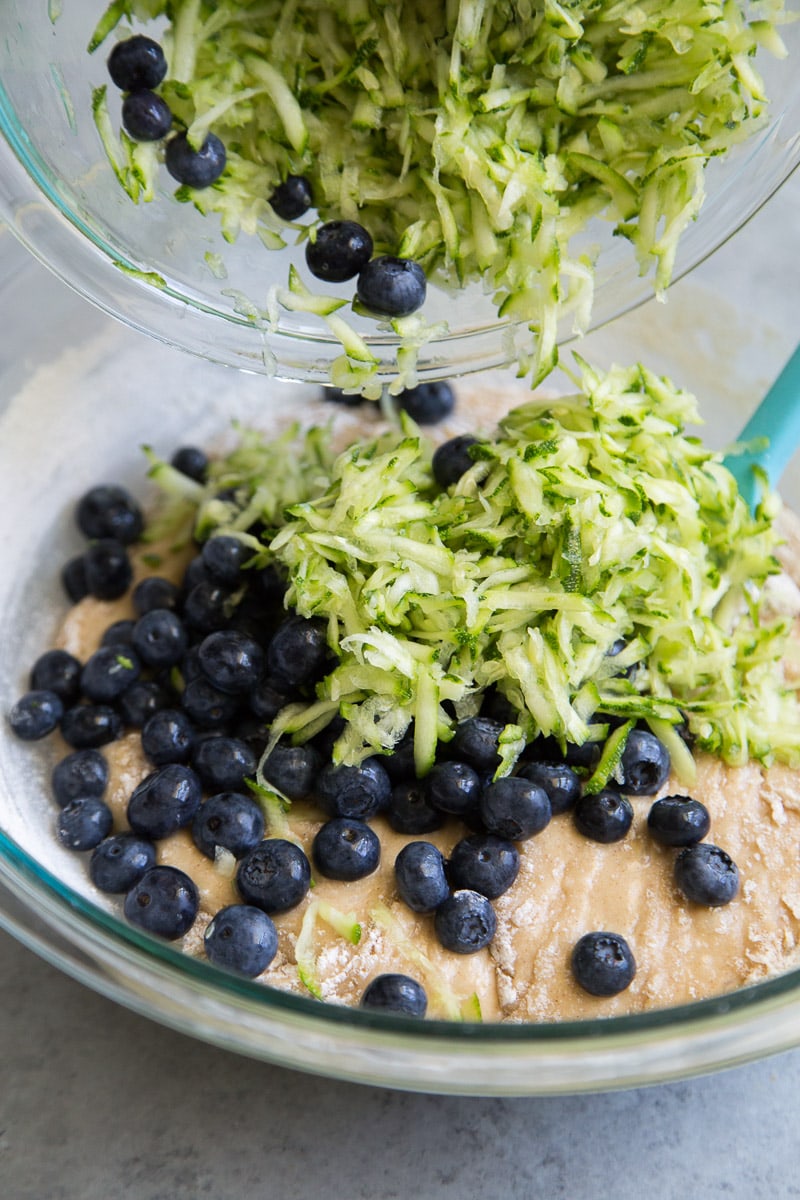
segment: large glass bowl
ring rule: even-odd
[[[90,59],[86,44],[104,3],[94,0],[7,0],[0,11],[0,130],[0,210],[27,246],[60,277],[108,312],[162,340],[216,361],[296,380],[328,381],[331,362],[342,349],[321,319],[283,312],[275,332],[243,315],[242,295],[262,306],[270,282],[285,283],[289,261],[298,251],[266,252],[255,238],[241,237],[234,247],[222,241],[215,217],[206,218],[173,200],[163,172],[162,192],[152,204],[134,205],[119,187],[106,160],[91,115],[91,86],[105,82],[105,49]],[[707,199],[699,217],[684,234],[675,273],[678,278],[720,245],[760,207],[800,160],[800,72],[800,23],[784,27],[790,58],[779,62],[766,53],[758,57],[773,104],[769,121],[753,139],[711,164],[707,172]],[[510,330],[498,321],[491,299],[472,286],[454,298],[432,288],[424,312],[428,322],[447,321],[449,332],[420,351],[419,369],[422,379],[468,373],[507,364],[512,356]],[[635,306],[652,293],[652,278],[640,278],[631,247],[603,224],[597,233],[600,247],[592,328]],[[396,375],[396,340],[362,317],[352,319],[380,363],[378,380]],[[222,256],[227,275],[220,280],[207,266],[206,254]],[[571,336],[566,322],[560,336]]]
[[[0,717],[0,924],[63,969],[112,998],[179,1030],[255,1057],[344,1079],[425,1091],[493,1095],[540,1094],[602,1089],[670,1079],[738,1062],[796,1044],[800,1038],[800,970],[721,998],[645,1015],[548,1025],[487,1025],[413,1022],[329,1006],[227,976],[137,932],[116,916],[116,905],[90,887],[83,857],[61,849],[53,836],[54,805],[49,798],[47,748],[16,741]],[[26,685],[26,670],[49,641],[66,606],[58,578],[60,564],[81,547],[71,519],[75,498],[93,482],[119,480],[142,494],[145,461],[138,447],[149,442],[162,454],[184,441],[208,442],[234,419],[265,425],[272,413],[316,403],[312,389],[272,382],[188,358],[115,325],[57,285],[9,239],[0,237],[4,323],[0,339],[0,664],[0,709],[4,713]],[[710,419],[709,437],[723,439],[730,433],[732,414],[724,405]],[[787,485],[789,498],[800,503],[800,473]]]

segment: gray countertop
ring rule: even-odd
[[[195,1197],[376,1198],[569,1197],[740,1197],[752,1200],[799,1195],[800,1050],[713,1076],[635,1091],[546,1099],[482,1100],[405,1094],[313,1078],[243,1059],[173,1033],[114,1005],[55,970],[0,933],[0,1193],[4,1200],[182,1200]],[[800,244],[800,179],[795,179],[729,244],[677,288],[665,309],[649,305],[585,341],[581,352],[620,360],[640,355],[657,368],[671,333],[668,359],[673,373],[676,354],[685,368],[684,385],[744,412],[793,348],[800,296],[794,263]]]

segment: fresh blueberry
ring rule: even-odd
[[[166,578],[154,575],[146,577],[138,582],[132,591],[132,602],[139,617],[153,610],[162,609],[174,611],[178,607],[180,596],[180,590],[175,583]]]
[[[118,894],[128,892],[156,862],[156,852],[153,843],[134,834],[125,832],[107,837],[96,846],[90,859],[89,870],[92,881],[97,888],[105,893]]]
[[[546,792],[550,800],[552,814],[556,815],[571,809],[579,798],[581,791],[580,778],[573,769],[563,762],[537,762],[526,762],[519,770],[518,775],[536,784]]]
[[[428,841],[413,841],[405,845],[395,859],[395,876],[398,893],[412,911],[422,913],[432,912],[447,898],[449,891],[444,859],[438,848]]]
[[[143,35],[135,35],[116,44],[108,58],[107,65],[110,76],[115,85],[122,91],[129,92],[157,87],[165,78],[167,70],[167,62],[161,46],[150,38]]]
[[[718,907],[728,904],[736,897],[739,887],[739,873],[736,864],[724,850],[713,844],[700,842],[683,848],[677,856],[674,869],[675,883],[688,900],[710,907]]]
[[[136,622],[133,633],[133,645],[142,662],[148,666],[156,668],[167,668],[177,665],[181,660],[187,648],[187,633],[179,616],[168,608],[155,608],[144,613]]]
[[[634,729],[629,733],[620,762],[621,781],[620,786],[621,790],[630,796],[653,795],[665,784],[670,772],[670,755],[663,743],[653,734],[644,730]]]
[[[475,770],[466,763],[455,760],[435,764],[426,777],[424,783],[425,794],[429,804],[441,812],[461,817],[476,810],[480,798],[481,788],[480,778]]]
[[[199,646],[199,664],[206,678],[219,690],[228,694],[239,695],[248,691],[257,684],[264,670],[264,654],[259,644],[252,639],[234,630],[224,630],[210,633]]]
[[[192,147],[186,134],[182,133],[170,138],[166,144],[165,161],[168,172],[179,183],[199,190],[212,185],[221,177],[226,165],[226,152],[223,142],[214,134],[209,132],[200,148],[196,150]]]
[[[250,709],[254,716],[270,724],[284,706],[290,703],[294,696],[292,691],[282,679],[271,676],[264,676],[249,693],[248,702]]]
[[[270,643],[267,653],[267,665],[269,673],[293,689],[315,681],[322,673],[328,661],[327,626],[322,620],[291,616],[282,621]]]
[[[52,790],[57,803],[62,806],[80,796],[90,796],[101,797],[104,793],[108,782],[109,772],[107,761],[97,750],[87,749],[72,752],[59,761],[53,769],[51,777]]]
[[[124,646],[133,647],[133,632],[135,625],[135,621],[129,618],[125,618],[112,623],[104,632],[101,639],[101,646]]]
[[[489,899],[475,890],[461,889],[452,893],[437,909],[434,916],[435,931],[439,941],[444,948],[459,954],[472,954],[486,947],[492,940],[496,931],[496,917]]]
[[[576,770],[591,773],[599,763],[602,753],[602,742],[594,741],[587,741],[580,744],[568,742],[563,755],[563,761]],[[551,749],[558,751],[558,744],[550,742]]]
[[[82,851],[93,849],[110,833],[113,823],[112,813],[108,806],[98,796],[79,796],[70,800],[60,809],[57,820],[56,835],[61,845],[76,851]]]
[[[201,633],[210,633],[224,628],[228,623],[233,610],[232,593],[229,589],[220,585],[206,576],[191,587],[186,596],[184,607],[184,615],[188,624]]]
[[[485,717],[476,716],[457,723],[454,736],[448,747],[449,756],[457,760],[465,761],[479,772],[496,769],[500,762],[498,744],[503,728],[498,722]]]
[[[38,740],[53,732],[64,715],[64,707],[61,699],[54,691],[39,689],[26,692],[14,705],[9,714],[9,722],[14,733],[23,740]]]
[[[64,712],[60,725],[61,734],[66,742],[75,749],[98,748],[115,740],[121,736],[123,730],[120,715],[109,705],[87,705],[75,705]]]
[[[215,688],[205,677],[193,678],[186,684],[181,696],[181,707],[195,725],[203,729],[222,729],[231,722],[239,710],[240,697],[224,693]]]
[[[440,828],[444,822],[443,814],[430,803],[422,781],[411,779],[395,784],[392,790],[386,815],[390,825],[396,832],[409,835],[419,835],[432,832]]]
[[[85,558],[83,554],[70,559],[63,567],[61,573],[61,580],[66,593],[71,603],[77,604],[89,594],[89,587],[87,579]]]
[[[391,783],[384,769],[376,759],[370,758],[356,766],[335,766],[331,764],[324,767],[317,779],[317,798],[320,805],[329,816],[352,818],[363,820],[373,816],[387,807],[391,796]]]
[[[320,827],[312,842],[312,857],[315,865],[321,874],[329,878],[341,881],[351,881],[361,879],[373,873],[377,868],[380,858],[380,840],[373,830],[364,822],[348,818],[333,818]]]
[[[164,138],[172,127],[172,113],[170,107],[158,93],[147,90],[133,92],[126,97],[122,106],[122,123],[129,136],[135,141],[146,142],[158,141]]]
[[[240,739],[224,736],[211,736],[199,741],[194,750],[193,759],[193,766],[207,790],[213,792],[236,791],[241,788],[246,778],[254,776],[256,770],[257,762],[254,752],[248,744]]]
[[[205,951],[209,961],[218,967],[252,978],[262,973],[270,964],[275,956],[278,946],[278,935],[274,924],[266,912],[251,905],[236,904],[225,907],[217,912],[205,931],[204,938]]]
[[[580,987],[594,996],[608,997],[618,994],[627,988],[635,977],[636,967],[634,956],[625,938],[618,934],[604,931],[593,931],[582,936],[574,947],[571,958],[573,976]]]
[[[373,313],[390,317],[401,317],[417,311],[424,303],[426,296],[426,278],[423,269],[415,261],[386,255],[371,259],[360,271],[357,282],[357,295],[362,304]]]
[[[129,647],[117,646],[101,647],[90,656],[82,669],[80,679],[81,689],[86,698],[95,703],[110,703],[116,700],[138,679],[141,669],[137,654]]]
[[[251,569],[250,574],[251,586],[254,593],[264,604],[275,609],[280,609],[283,603],[287,588],[286,578],[276,564],[268,564],[263,568],[256,570]]]
[[[339,404],[348,407],[360,407],[364,401],[364,397],[359,393],[349,393],[338,387],[324,386],[322,390],[322,397],[325,401]]]
[[[141,728],[152,715],[169,705],[170,697],[156,680],[140,680],[130,686],[119,699],[118,706],[120,714],[126,725],[136,728]]]
[[[321,225],[317,230],[314,239],[307,242],[305,254],[307,266],[314,276],[328,282],[342,282],[355,277],[369,261],[373,248],[372,238],[364,227],[354,221],[338,220]]]
[[[398,404],[417,424],[435,424],[451,414],[455,407],[455,394],[451,385],[446,380],[420,384],[413,388],[403,390],[396,399]]]
[[[147,776],[133,791],[127,807],[128,822],[135,833],[152,840],[157,840],[191,824],[200,806],[202,795],[200,780],[190,768],[180,764],[168,764]]]
[[[471,889],[493,900],[504,893],[512,886],[519,872],[520,860],[519,852],[513,842],[492,834],[473,834],[457,843],[450,856],[449,871],[451,882],[457,888]]]
[[[630,828],[633,818],[633,808],[629,801],[613,788],[605,788],[599,792],[582,796],[577,802],[573,810],[575,824],[580,833],[592,840],[602,843],[612,843],[623,839]]]
[[[302,800],[308,798],[312,793],[322,766],[322,761],[318,752],[310,743],[295,746],[278,742],[262,764],[263,775],[269,783],[290,800]]]
[[[206,482],[209,466],[209,459],[203,450],[194,446],[182,446],[176,450],[171,459],[171,466],[189,478],[202,484]]]
[[[193,750],[195,735],[194,728],[188,716],[180,710],[172,708],[162,708],[148,718],[141,731],[141,742],[144,752],[152,762],[159,766],[171,763],[187,763]]]
[[[218,847],[231,852],[238,860],[254,848],[263,838],[265,827],[264,815],[259,805],[251,795],[234,792],[223,792],[209,797],[195,814],[192,825],[192,837],[199,850],[212,860]]]
[[[80,696],[80,685],[81,663],[76,657],[62,649],[53,649],[42,654],[33,665],[30,676],[30,690],[43,690],[53,692],[66,704],[74,702]]]
[[[416,772],[414,752],[414,730],[412,725],[406,731],[391,753],[384,755],[381,759],[382,764],[393,784],[416,779]]]
[[[311,187],[307,177],[289,174],[284,181],[277,186],[269,198],[269,202],[274,212],[282,219],[288,221],[293,221],[304,215],[312,205],[313,201]]]
[[[427,1010],[427,997],[424,987],[415,979],[399,973],[385,973],[375,977],[366,988],[360,1002],[361,1008],[411,1017],[424,1017]]]
[[[88,592],[97,599],[106,600],[118,599],[126,592],[132,580],[132,570],[125,545],[120,540],[113,538],[100,538],[89,546],[83,555]]]
[[[508,698],[508,697],[495,686],[491,686],[484,693],[481,705],[480,715],[491,718],[503,726],[510,724],[517,724],[519,720],[519,710]]]
[[[549,797],[544,789],[531,781],[518,776],[502,778],[490,784],[483,789],[480,802],[480,815],[487,831],[512,841],[524,840],[541,832],[551,820],[552,812]]]
[[[240,585],[244,564],[253,558],[253,551],[238,538],[227,535],[219,535],[209,539],[204,543],[201,553],[203,563],[209,576],[223,585],[234,588]]]
[[[310,865],[302,849],[293,843],[283,839],[265,839],[242,859],[237,870],[236,881],[238,889],[245,903],[252,904],[270,914],[285,911],[296,906],[307,893],[311,880]]]
[[[89,490],[80,500],[76,510],[76,521],[83,535],[91,540],[112,539],[127,545],[137,540],[143,531],[144,521],[140,507],[127,490],[116,485],[99,485]]]
[[[197,915],[199,904],[199,895],[195,884],[182,870],[169,866],[155,866],[146,872],[128,892],[124,902],[124,913],[128,920],[150,933],[172,940],[182,937],[191,928]]]
[[[650,809],[647,822],[649,832],[661,844],[680,847],[694,844],[700,841],[708,834],[710,827],[710,815],[707,808],[701,802],[686,796],[674,795],[657,800]]]

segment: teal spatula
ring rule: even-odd
[[[793,354],[739,435],[738,444],[753,443],[751,447],[740,453],[730,453],[724,457],[724,464],[737,480],[742,495],[753,510],[760,496],[758,471],[763,472],[770,487],[776,487],[785,468],[800,443],[800,345]]]

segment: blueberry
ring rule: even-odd
[[[130,686],[119,699],[118,706],[120,714],[126,725],[140,729],[152,715],[169,705],[170,698],[165,690],[155,680],[139,680]]]
[[[52,790],[57,803],[62,806],[80,796],[90,796],[101,797],[104,793],[108,782],[109,772],[108,765],[102,754],[92,748],[72,752],[59,761],[53,769],[51,777]]]
[[[737,866],[728,854],[718,846],[702,842],[683,848],[677,856],[674,869],[675,883],[688,900],[710,907],[718,907],[728,904],[736,897],[739,887],[739,874]]]
[[[126,646],[131,647],[133,643],[133,631],[136,623],[133,619],[125,618],[112,623],[104,632],[101,639],[101,646]]]
[[[77,700],[80,694],[80,685],[81,663],[76,657],[62,649],[53,649],[42,654],[33,665],[30,676],[30,690],[43,690],[54,692],[64,703],[69,704]]]
[[[307,266],[314,276],[328,282],[342,282],[355,277],[368,262],[372,254],[373,246],[372,238],[364,227],[354,221],[338,220],[321,225],[317,230],[314,239],[307,242],[305,254]]]
[[[255,755],[249,745],[240,739],[224,736],[213,736],[200,741],[195,747],[193,758],[193,766],[207,790],[214,792],[237,791],[242,787],[245,779],[255,774],[257,763]]]
[[[612,843],[623,839],[630,828],[633,818],[633,809],[629,801],[611,787],[594,794],[586,794],[579,799],[574,808],[573,815],[576,827],[584,836],[600,843]]]
[[[418,780],[405,780],[393,786],[386,816],[390,825],[396,832],[411,835],[419,835],[432,832],[440,828],[444,822],[444,816],[438,809],[434,808],[428,799],[423,782]]]
[[[208,457],[202,449],[194,446],[182,446],[176,450],[171,459],[171,466],[189,478],[200,483],[205,483],[208,474],[209,464]]]
[[[57,820],[56,835],[61,845],[76,851],[82,851],[93,849],[110,833],[113,823],[112,813],[108,806],[98,796],[79,796],[68,801],[60,810]]]
[[[442,812],[457,816],[462,816],[475,810],[480,799],[481,787],[480,779],[476,771],[466,763],[454,760],[435,764],[426,777],[424,783],[425,795],[430,805]]]
[[[180,596],[180,591],[176,584],[166,578],[154,575],[140,580],[133,589],[132,598],[133,604],[137,614],[141,616],[153,610],[161,609],[174,611],[178,607]]]
[[[455,407],[455,394],[451,385],[446,380],[420,384],[413,388],[403,390],[397,397],[397,403],[417,424],[433,424],[450,415]]]
[[[449,892],[444,859],[438,848],[428,841],[413,841],[405,845],[395,859],[395,876],[398,893],[412,911],[420,913],[433,912],[447,897]]]
[[[201,189],[214,184],[222,174],[226,165],[226,153],[224,145],[216,135],[209,132],[200,148],[196,150],[192,147],[185,132],[169,139],[166,144],[165,161],[168,172],[178,183],[194,188]]]
[[[450,856],[449,871],[451,882],[457,888],[471,889],[493,900],[508,890],[517,878],[520,862],[519,852],[511,841],[492,834],[473,834],[457,843]]]
[[[486,947],[493,939],[496,929],[496,917],[490,899],[474,890],[462,889],[454,892],[437,908],[434,917],[435,932],[439,941],[444,948],[459,954],[469,954],[477,952]]]
[[[480,802],[480,815],[487,831],[512,841],[524,840],[541,832],[551,820],[552,812],[549,797],[543,788],[529,780],[518,776],[502,778],[491,783],[483,789]]]
[[[110,703],[119,698],[126,689],[138,679],[141,669],[137,655],[129,647],[117,646],[101,647],[91,655],[81,671],[80,682],[82,692],[90,700],[96,703]]]
[[[594,996],[605,997],[616,995],[627,988],[635,977],[636,965],[633,954],[625,938],[615,933],[600,931],[593,931],[582,936],[574,947],[571,958],[572,971],[577,984]]]
[[[133,92],[126,97],[122,106],[122,123],[129,136],[135,141],[150,142],[161,140],[168,134],[172,126],[172,113],[170,107],[163,98],[154,92],[147,90]]]
[[[69,560],[61,570],[61,581],[71,603],[77,604],[90,593],[87,579],[85,559],[83,553]]]
[[[661,844],[672,846],[687,846],[699,842],[708,834],[710,827],[710,816],[708,810],[701,802],[686,796],[674,795],[657,800],[650,809],[647,822],[649,832]]]
[[[158,668],[167,668],[177,665],[181,660],[187,648],[187,634],[179,615],[166,608],[155,608],[143,614],[136,622],[133,633],[133,645],[142,662],[151,667]]]
[[[261,842],[240,861],[236,877],[237,887],[244,901],[257,907],[270,914],[285,911],[296,906],[307,893],[311,880],[310,865],[302,849],[293,843],[283,839],[268,839]]]
[[[125,546],[120,540],[113,538],[100,538],[89,546],[83,555],[88,592],[96,598],[103,600],[119,599],[127,590],[132,580],[132,569]]]
[[[150,841],[128,832],[107,837],[96,846],[90,859],[89,870],[92,881],[97,888],[105,893],[118,894],[129,891],[156,862],[156,849]]]
[[[202,642],[199,649],[199,663],[204,675],[217,689],[228,694],[239,695],[249,690],[257,684],[264,670],[264,655],[260,646],[253,639],[233,630],[211,632]]]
[[[499,764],[498,742],[503,728],[498,722],[486,717],[476,716],[457,723],[454,736],[448,747],[449,756],[458,760],[463,760],[480,772],[495,769]]]
[[[252,714],[264,722],[271,723],[283,707],[294,698],[293,692],[283,680],[271,676],[267,676],[262,678],[250,692],[248,696],[248,703]]]
[[[64,714],[64,707],[61,699],[54,691],[39,689],[26,692],[14,705],[9,714],[9,722],[14,733],[23,740],[39,740],[55,730]]]
[[[375,977],[366,988],[360,1002],[362,1008],[411,1017],[424,1017],[427,1010],[427,996],[424,988],[419,982],[408,976],[397,973],[385,973]]]
[[[206,678],[200,677],[189,680],[181,695],[181,707],[195,725],[203,729],[223,729],[233,720],[240,708],[240,697],[220,692]]]
[[[129,92],[157,87],[166,76],[167,64],[163,50],[157,42],[143,35],[135,35],[125,40],[118,42],[113,49],[106,63],[113,83],[122,91]]]
[[[181,870],[168,866],[155,866],[146,872],[128,892],[124,902],[124,913],[128,920],[150,933],[172,940],[182,937],[193,925],[199,906],[199,895],[194,882]]]
[[[228,624],[233,609],[232,592],[228,589],[207,577],[194,584],[188,592],[184,604],[184,615],[188,624],[201,633],[209,633],[222,629]]]
[[[135,833],[152,840],[158,840],[191,823],[200,806],[202,794],[200,780],[190,768],[180,764],[168,764],[147,776],[133,791],[127,806],[128,822]]]
[[[171,763],[184,763],[188,761],[193,749],[195,734],[194,728],[188,716],[180,710],[171,708],[162,708],[148,718],[141,730],[141,742],[144,752],[152,762],[159,766]]]
[[[282,219],[288,221],[293,221],[304,215],[312,205],[313,201],[310,183],[306,177],[290,174],[284,181],[277,186],[269,198],[269,202],[274,212]]]
[[[204,935],[205,952],[210,962],[219,967],[253,979],[271,964],[278,947],[278,937],[276,928],[270,917],[262,910],[251,905],[229,905],[218,911],[209,924]]]
[[[335,766],[330,764],[323,768],[317,779],[317,798],[320,805],[329,816],[366,819],[385,809],[391,797],[391,783],[383,767],[374,759],[368,759],[356,766]]]
[[[564,812],[573,807],[579,798],[581,791],[580,778],[570,766],[563,762],[525,762],[517,775],[536,784],[546,792],[550,800],[552,814],[556,815]]]
[[[250,576],[251,586],[255,595],[267,605],[273,608],[281,608],[287,588],[286,578],[276,564],[267,564],[267,566],[257,570],[250,569]]]
[[[65,711],[60,724],[61,733],[65,741],[75,749],[98,748],[115,740],[122,735],[122,722],[118,713],[109,705],[77,705]]]
[[[653,795],[665,784],[670,772],[670,758],[668,750],[655,735],[645,730],[634,729],[629,733],[620,762],[621,781],[620,786],[621,790],[630,796]]]
[[[223,792],[209,797],[196,812],[192,825],[192,837],[199,850],[208,857],[213,859],[218,847],[228,851],[238,859],[242,857],[260,843],[264,835],[265,821],[262,809],[252,796],[235,792]]]
[[[322,397],[324,401],[340,404],[346,407],[360,407],[364,401],[364,397],[359,393],[348,393],[337,387],[328,386],[324,386],[322,390]]]
[[[414,752],[414,729],[411,725],[391,753],[384,755],[381,759],[382,764],[393,784],[416,779],[416,770]],[[342,727],[346,723],[342,719]]]
[[[308,798],[313,792],[322,764],[321,758],[315,747],[308,743],[296,746],[278,742],[262,764],[263,775],[276,789],[290,800],[302,800]]]
[[[76,521],[83,535],[91,540],[112,539],[127,545],[137,540],[143,531],[144,521],[140,507],[127,490],[116,485],[99,485],[89,490],[79,501],[76,511]]]
[[[325,623],[317,619],[309,619],[299,616],[291,616],[280,623],[267,650],[267,666],[270,674],[282,680],[290,687],[300,687],[317,679],[322,673],[328,661],[327,630]]]
[[[253,558],[253,551],[238,538],[227,535],[218,535],[205,542],[201,552],[201,558],[209,576],[219,583],[235,588],[240,584],[244,564]]]
[[[399,317],[411,314],[421,307],[426,297],[426,279],[423,269],[415,261],[391,256],[380,256],[368,262],[359,273],[357,283],[357,295],[362,304],[373,313],[393,317]]]
[[[314,838],[312,845],[312,857],[315,865],[321,874],[329,878],[341,881],[352,881],[364,878],[376,871],[380,858],[380,840],[371,828],[364,822],[348,818],[333,818],[321,826]]]

